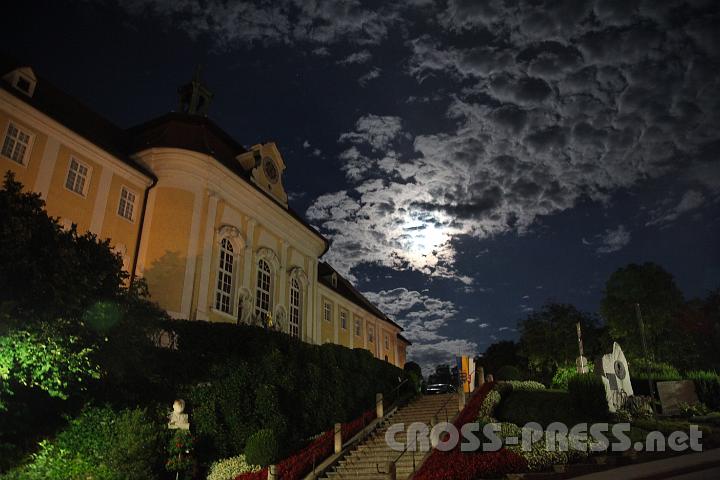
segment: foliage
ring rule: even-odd
[[[502,393],[502,399],[496,409],[495,415],[500,421],[509,422],[519,425],[523,425],[529,422],[536,422],[544,426],[557,421],[572,425],[578,423],[582,418],[576,411],[568,393],[563,391],[555,390],[510,390]]]
[[[568,382],[568,392],[571,400],[576,410],[584,412],[590,417],[596,420],[601,420],[606,419],[609,413],[606,397],[605,388],[599,376],[590,373],[579,374],[571,378]]]
[[[45,392],[50,396],[66,399],[72,391],[85,389],[89,380],[100,378],[99,368],[91,358],[94,349],[80,346],[78,337],[58,335],[51,330],[36,333],[22,330],[14,330],[0,336],[0,412],[6,408],[4,398],[13,394],[13,385],[17,384],[32,388],[37,388]]]
[[[681,412],[683,416],[691,417],[708,415],[712,411],[702,403],[692,404],[685,402],[679,402],[678,407]]]
[[[682,293],[675,283],[673,276],[658,265],[653,263],[631,264],[614,272],[607,281],[600,309],[600,313],[607,322],[611,336],[620,343],[628,356],[632,358],[640,358],[644,356],[638,322],[636,315],[636,304],[640,304],[648,350],[653,358],[673,363],[681,357],[677,342],[683,339],[683,335],[673,335],[673,322],[683,305],[684,300]]]
[[[551,388],[563,390],[567,390],[568,386],[568,382],[571,377],[577,375],[577,365],[568,365],[566,366],[559,366],[555,372],[552,379],[551,384]],[[594,363],[588,363],[588,370],[590,374],[594,372]]]
[[[527,359],[520,354],[519,345],[512,341],[503,340],[492,344],[488,347],[482,357],[478,359],[479,364],[484,367],[485,374],[492,374],[496,372],[504,365],[512,365],[517,367],[522,371],[527,371]]]
[[[364,349],[351,350],[340,346],[328,344],[320,346],[299,342],[283,334],[245,325],[223,325],[200,322],[169,321],[159,324],[163,329],[177,333],[178,350],[167,350],[151,365],[153,377],[163,382],[156,389],[171,392],[174,385],[186,385],[178,394],[187,401],[197,436],[197,456],[203,463],[243,453],[249,436],[258,430],[268,428],[274,431],[282,448],[281,455],[287,454],[309,437],[329,428],[336,422],[355,418],[374,404],[376,392],[392,392],[403,376],[403,371],[386,362],[377,359]]]
[[[682,355],[675,359],[675,364],[679,367],[685,369],[720,369],[720,351],[717,347],[720,343],[720,288],[717,288],[702,299],[693,299],[686,303],[677,318],[677,330],[681,332],[684,339],[683,346],[688,347],[683,349]]]
[[[194,464],[193,452],[194,446],[194,439],[191,433],[187,430],[177,429],[174,433],[167,446],[167,453],[168,455],[165,467],[169,472],[182,473],[187,473],[193,468]]]
[[[522,376],[521,372],[517,367],[510,365],[505,365],[498,369],[496,374],[495,379],[499,381],[521,380]]]
[[[498,406],[501,400],[501,393],[496,389],[492,389],[485,397],[482,403],[478,412],[478,419],[480,422],[487,423],[494,422],[494,415],[496,407]]]
[[[277,461],[279,448],[276,436],[274,431],[268,428],[259,430],[249,437],[245,450],[245,455],[247,459],[251,464],[263,466],[267,466]]]
[[[536,381],[528,380],[524,381],[511,381],[503,382],[502,385],[506,385],[514,391],[537,391],[546,389],[545,385]]]
[[[136,409],[117,412],[108,407],[88,408],[51,442],[47,441],[41,442],[39,452],[32,455],[30,462],[0,478],[4,480],[25,479],[29,480],[42,479],[84,479],[92,477],[97,480],[143,480],[155,477],[157,459],[161,456],[160,450],[162,431],[159,425],[150,418],[144,410]]]
[[[528,315],[519,325],[521,350],[528,360],[529,367],[532,373],[545,381],[549,380],[559,366],[573,364],[579,355],[576,323],[581,323],[584,346],[586,355],[592,356],[600,352],[599,340],[601,331],[597,325],[597,319],[589,314],[580,311],[573,306],[568,304],[548,303],[539,310]]]
[[[422,391],[423,378],[422,371],[420,365],[415,362],[406,362],[403,368],[404,371],[411,383],[412,383],[413,389],[416,394]]]
[[[713,410],[720,410],[720,375],[713,371],[691,371],[686,374],[687,379],[693,380],[699,400]]]
[[[639,419],[650,418],[653,414],[652,397],[644,396],[634,395],[629,397],[622,407],[616,411],[613,417],[620,422],[630,422]]]
[[[127,276],[122,270],[122,258],[111,251],[108,241],[100,241],[93,233],[79,234],[74,226],[64,231],[56,219],[48,216],[44,209],[44,202],[38,194],[23,192],[20,184],[9,171],[0,192],[0,217],[3,221],[0,227],[0,271],[13,273],[0,276],[0,304],[4,304],[15,319],[20,320],[25,324],[61,318],[74,322],[74,326],[79,327],[79,322],[86,309],[100,299],[118,299],[123,293],[122,285]]]
[[[256,472],[262,469],[258,466],[249,464],[246,460],[245,456],[241,454],[236,456],[215,462],[211,465],[207,480],[233,480],[239,475],[250,472]]]

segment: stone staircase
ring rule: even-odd
[[[389,461],[394,461],[401,453],[390,448],[385,442],[385,433],[392,424],[404,423],[405,427],[414,422],[423,422],[430,426],[433,415],[438,415],[437,421],[442,422],[446,421],[445,409],[438,412],[446,403],[447,417],[451,422],[458,411],[458,394],[423,395],[408,405],[398,410],[391,416],[386,418],[370,436],[352,450],[321,478],[337,480],[376,480],[386,478],[387,465]],[[415,468],[413,470],[413,452],[407,451],[396,464],[396,480],[407,480],[420,465],[427,451],[416,451],[414,456]],[[406,436],[405,432],[395,435],[397,441],[404,443]]]

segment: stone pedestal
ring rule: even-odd
[[[383,393],[377,393],[376,396],[376,417],[379,419],[384,417],[383,397]]]
[[[485,377],[484,368],[480,366],[476,367],[476,376],[478,383],[478,387],[481,387],[485,382]]]
[[[335,423],[334,430],[334,453],[339,454],[342,449],[342,427],[341,423]]]
[[[466,395],[465,390],[461,389],[458,394],[458,410],[459,412],[463,410],[465,406],[466,402]]]

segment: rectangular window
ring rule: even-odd
[[[355,318],[354,325],[354,329],[355,329],[354,333],[357,337],[362,335],[362,326],[361,319],[359,318]]]
[[[3,143],[1,151],[3,156],[13,161],[22,165],[26,165],[26,159],[29,154],[32,136],[12,123],[9,123]]]
[[[388,350],[389,350],[390,346],[389,337],[386,333],[385,335],[384,338],[385,349]]]
[[[125,187],[122,187],[121,190],[119,203],[118,210],[118,214],[122,217],[133,222],[134,218],[134,214],[136,195]]]
[[[368,341],[370,342],[374,342],[374,326],[372,325],[370,325],[367,327],[368,331]]]
[[[329,322],[332,321],[332,305],[328,302],[324,302],[323,307],[323,316],[324,320]]]
[[[348,312],[344,310],[340,310],[340,318],[341,328],[345,330],[347,330],[348,326],[347,325],[347,320]]]
[[[81,195],[85,196],[87,187],[89,183],[89,178],[90,170],[88,166],[71,157],[65,187],[70,190]]]

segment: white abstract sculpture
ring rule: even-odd
[[[619,344],[614,341],[612,353],[605,355],[600,359],[598,373],[601,377],[605,387],[606,395],[610,412],[615,412],[624,405],[627,400],[633,393],[627,361],[623,352]]]

